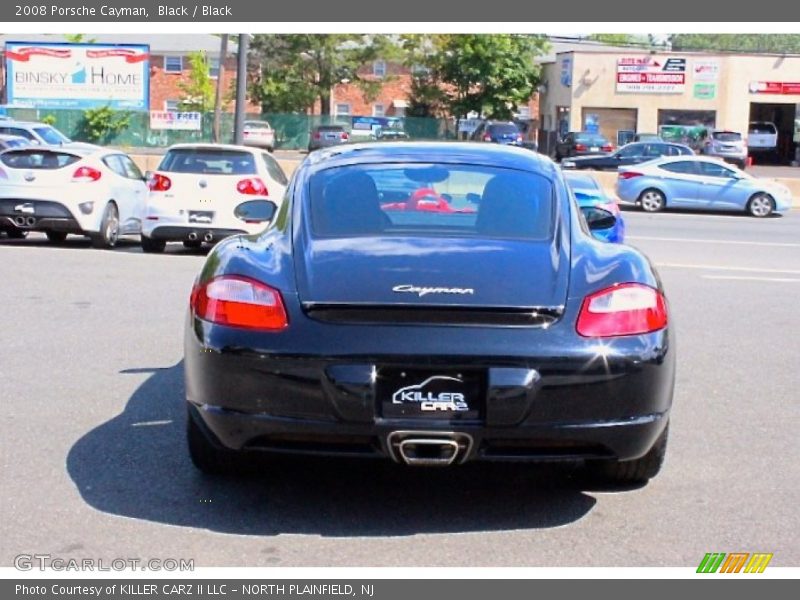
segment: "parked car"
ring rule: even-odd
[[[625,224],[623,216],[616,201],[610,198],[594,177],[589,174],[572,171],[564,172],[565,179],[574,194],[587,222],[595,224],[592,230],[593,237],[609,242],[620,243],[624,242]],[[609,225],[601,228],[599,221],[604,218]]]
[[[696,156],[692,157],[669,157],[634,166],[620,168],[616,186],[616,193],[622,201],[636,204],[648,212],[656,212],[668,207],[694,209],[728,211],[745,211],[756,217],[765,217],[775,212],[780,213],[790,210],[792,200],[790,190],[785,186],[776,182],[757,178],[717,158]]]
[[[715,156],[734,164],[742,170],[747,166],[747,143],[741,133],[737,131],[729,131],[718,129],[713,129],[708,131],[708,136],[703,144],[702,154],[709,156]]]
[[[656,133],[636,133],[633,138],[633,142],[664,142],[660,135]]]
[[[266,151],[250,147],[219,144],[178,144],[169,148],[156,171],[148,174],[149,191],[143,219],[141,243],[143,251],[151,253],[163,252],[167,242],[180,241],[188,248],[199,248],[204,242],[212,243],[234,234],[255,233],[263,229],[281,203],[287,182],[286,176],[277,161]]]
[[[316,127],[311,131],[308,149],[309,152],[322,148],[336,145],[343,144],[349,141],[350,136],[343,126],[335,125],[321,125]]]
[[[275,133],[269,122],[258,120],[248,120],[243,123],[243,144],[246,146],[251,146],[265,149],[270,152],[274,152],[275,142]]]
[[[21,136],[12,135],[4,134],[0,134],[0,151],[15,148],[25,147],[31,145],[28,139]]]
[[[129,156],[116,150],[65,144],[61,146],[31,146],[0,152],[0,228],[5,229],[13,238],[29,231],[43,231],[51,242],[63,242],[68,234],[88,235],[96,248],[114,248],[120,235],[139,234],[141,227],[140,218],[147,191],[143,175]]]
[[[556,144],[556,160],[560,161],[565,158],[581,156],[601,154],[613,152],[615,148],[605,137],[597,133],[581,132],[568,132],[565,137]]]
[[[519,128],[515,123],[508,121],[494,121],[490,120],[481,122],[469,138],[474,141],[504,144],[521,146],[523,142],[523,135]]]
[[[774,123],[763,121],[755,121],[749,123],[747,143],[748,149],[751,154],[773,154],[777,153],[778,147],[778,130]]]
[[[68,144],[73,142],[57,129],[44,123],[10,120],[4,120],[0,122],[0,134],[22,137],[28,140],[31,144],[54,145]]]
[[[559,170],[549,159],[527,150],[497,144],[389,142],[323,150],[300,164],[282,212],[292,217],[276,219],[261,235],[227,239],[213,248],[193,287],[185,333],[185,366],[189,453],[196,467],[207,472],[225,472],[250,452],[290,452],[383,458],[411,466],[454,465],[477,460],[579,460],[595,475],[617,484],[645,481],[657,474],[665,455],[676,355],[664,291],[650,261],[633,247],[596,241],[587,232]],[[450,192],[453,206],[475,204],[476,212],[383,211],[381,199],[412,186]]]
[[[693,155],[695,153],[687,146],[662,142],[633,142],[622,147],[614,152],[606,154],[568,158],[562,159],[561,163],[562,169],[580,169],[615,170],[619,167],[644,162],[665,156]]]

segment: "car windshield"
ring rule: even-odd
[[[38,127],[34,129],[35,133],[41,137],[46,143],[55,145],[65,143],[69,143],[71,140],[52,127]]]
[[[487,127],[489,131],[494,134],[513,134],[520,133],[518,129],[515,125],[511,124],[492,124]]]
[[[24,150],[10,150],[5,152],[0,155],[0,159],[5,166],[16,169],[57,169],[65,167],[80,160],[79,156],[67,153],[37,149],[26,149]]]
[[[507,238],[530,240],[548,239],[552,234],[554,207],[553,184],[546,177],[529,172],[483,166],[440,164],[381,165],[334,167],[312,175],[309,185],[310,222],[313,235],[320,237],[347,237],[364,235],[429,237],[454,236],[486,239]]]
[[[243,175],[256,174],[256,163],[252,154],[242,151],[228,150],[184,148],[169,150],[158,170],[179,173],[237,175]]]
[[[711,134],[715,140],[725,142],[737,142],[742,140],[741,134],[737,132],[715,132]]]
[[[576,142],[587,144],[596,145],[602,146],[607,144],[607,140],[603,136],[596,134],[585,134],[577,134],[575,137]]]
[[[776,130],[774,126],[770,123],[751,123],[749,127],[749,132],[756,134],[775,134]]]

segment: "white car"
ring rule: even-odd
[[[30,231],[43,231],[51,242],[62,242],[68,234],[88,235],[94,247],[111,248],[116,245],[120,235],[139,234],[141,226],[140,216],[148,192],[142,173],[128,155],[111,149],[64,144],[59,146],[32,146],[0,152],[0,229],[4,229],[10,237],[22,238]]]
[[[243,125],[243,144],[246,146],[251,146],[265,149],[271,152],[274,150],[275,142],[275,132],[269,123],[265,121],[253,120],[246,120]]]
[[[203,242],[212,243],[234,234],[257,233],[263,229],[281,202],[288,180],[278,162],[264,150],[243,146],[216,144],[179,144],[170,147],[157,169],[148,176],[149,193],[142,223],[141,249],[146,252],[162,252],[169,241],[181,241],[188,248],[199,248]]]

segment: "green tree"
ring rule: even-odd
[[[414,82],[418,89],[424,91],[434,106],[438,103],[448,113],[460,118],[474,111],[490,118],[510,119],[519,104],[529,101],[540,81],[540,69],[533,59],[545,51],[548,45],[544,37],[535,35],[487,34],[422,36],[406,36],[403,49],[409,54],[407,59],[420,66]]]
[[[178,87],[184,96],[179,100],[179,108],[183,111],[208,112],[212,110],[214,105],[216,88],[215,83],[209,72],[209,63],[206,53],[197,51],[189,54],[190,71],[187,80],[178,83]]]
[[[711,51],[789,53],[800,53],[800,34],[672,34],[670,39],[673,50],[682,51]]]
[[[263,112],[305,112],[319,100],[322,114],[329,114],[331,105],[331,90],[338,83],[348,81],[360,86],[367,98],[374,94],[379,86],[368,78],[363,78],[359,73],[359,68],[379,58],[390,59],[399,52],[388,36],[380,35],[336,34],[303,34],[269,35],[255,35],[250,45],[252,61],[256,63],[259,75],[249,86],[250,98],[261,104]]]
[[[121,132],[129,126],[131,115],[127,112],[116,111],[109,106],[97,107],[85,111],[79,124],[78,125],[79,137],[89,142],[105,144],[109,143]]]

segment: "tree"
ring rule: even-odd
[[[178,83],[178,87],[184,95],[179,102],[179,107],[181,111],[207,112],[213,109],[215,97],[215,84],[209,72],[209,62],[205,52],[194,52],[189,54],[190,72],[187,80]]]
[[[414,83],[417,89],[426,93],[427,98],[434,106],[438,103],[447,113],[461,118],[473,111],[490,118],[510,119],[518,105],[527,102],[534,93],[540,81],[540,69],[533,59],[547,49],[547,41],[543,36],[507,34],[484,34],[454,35],[448,34],[431,36],[405,36],[403,47],[408,56],[407,60],[419,65]],[[411,97],[411,103],[418,107],[422,104]]]
[[[335,34],[290,34],[286,35],[256,35],[251,43],[251,57],[257,64],[257,70],[260,75],[250,86],[250,97],[260,103],[264,112],[307,112],[318,100],[322,114],[329,114],[331,106],[331,90],[337,83],[349,81],[360,86],[367,97],[375,91],[375,82],[361,76],[358,72],[360,67],[379,58],[392,58],[397,52],[389,37],[381,35]]]
[[[669,37],[674,51],[700,51],[705,50],[714,51],[759,52],[782,53],[800,53],[800,35],[796,34],[674,34]]]

